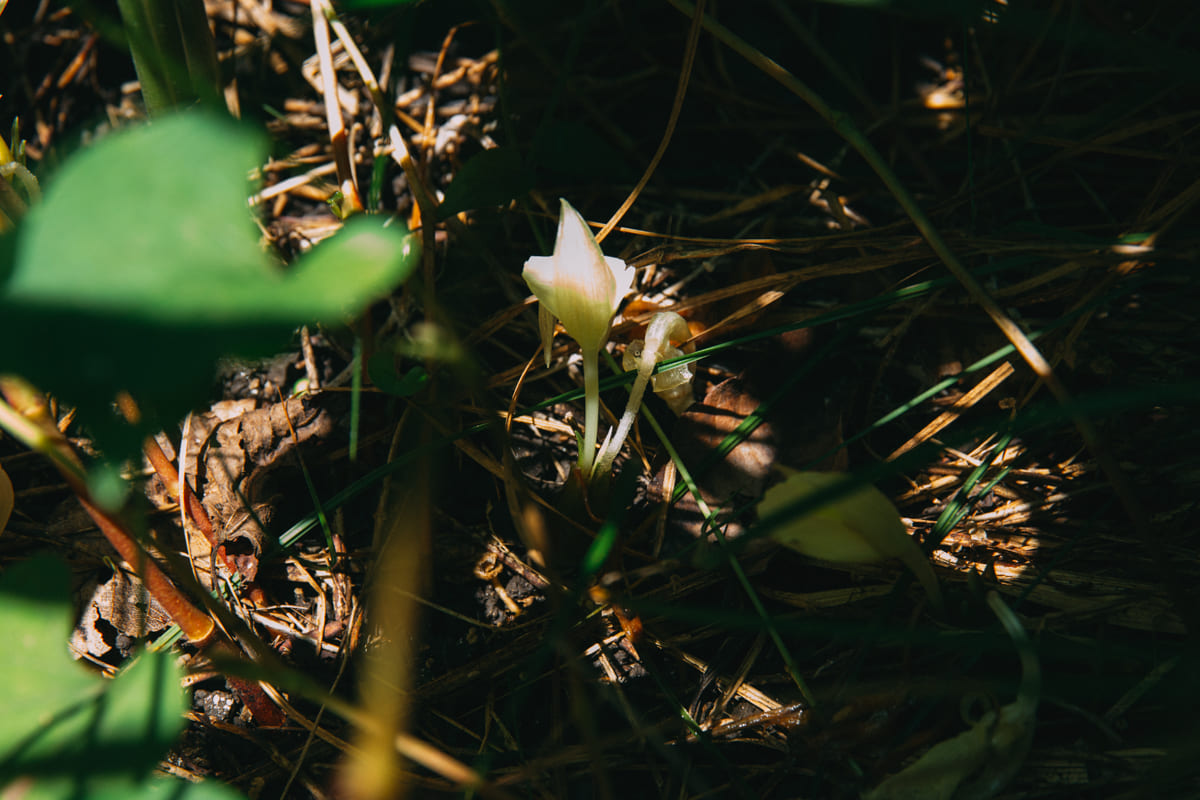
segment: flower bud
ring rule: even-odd
[[[607,340],[612,319],[623,297],[631,291],[635,272],[619,258],[605,257],[583,217],[563,198],[554,252],[550,257],[529,257],[524,266],[523,277],[545,311],[539,311],[539,322],[548,365],[553,326],[546,312],[559,320],[584,351],[598,352]]]

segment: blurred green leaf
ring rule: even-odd
[[[15,269],[15,258],[17,247],[19,228],[17,232],[10,231],[0,236],[0,292]]]
[[[286,271],[265,255],[247,206],[247,176],[264,158],[261,138],[227,119],[193,112],[161,119],[152,124],[112,134],[68,162],[22,225],[13,272],[0,297],[0,371],[17,373],[74,404],[104,450],[114,458],[132,451],[142,435],[117,422],[109,407],[118,390],[130,391],[151,423],[175,420],[206,397],[219,356],[255,358],[278,352],[301,323],[336,321],[353,314],[406,279],[417,259],[415,240],[373,219],[357,218]]]
[[[72,623],[68,570],[64,563],[51,557],[39,557],[8,568],[0,578],[0,628],[8,637],[0,672],[0,706],[6,713],[0,731],[0,794],[15,790],[23,798],[189,797],[217,799],[236,796],[216,786],[198,790],[174,781],[145,781],[184,727],[187,696],[179,684],[183,673],[169,653],[144,653],[111,681],[71,660],[66,642]]]
[[[446,192],[445,198],[438,210],[439,219],[445,219],[462,211],[503,205],[526,193],[532,186],[531,178],[515,151],[510,148],[499,147],[480,152],[465,162],[458,171]]]
[[[25,739],[38,732],[41,727],[70,709],[93,698],[101,686],[101,679],[71,661],[65,643],[71,627],[71,610],[68,602],[69,576],[65,564],[49,558],[38,558],[7,569],[0,579],[0,624],[10,642],[0,666],[0,691],[4,693],[5,724],[0,727],[0,763],[7,763]],[[35,746],[37,742],[29,742],[24,748]]]
[[[103,794],[93,795],[94,800],[126,800],[132,797],[136,800],[244,800],[244,795],[214,780],[208,780],[198,783],[194,783],[166,778],[148,780],[137,788],[137,794],[121,793],[122,789],[115,784]]]
[[[214,780],[209,780],[197,783],[162,777],[139,781],[117,777],[79,783],[66,776],[42,778],[29,786],[27,792],[19,795],[22,800],[76,800],[80,797],[85,797],[89,800],[244,800],[244,795]],[[87,794],[75,794],[78,789]]]

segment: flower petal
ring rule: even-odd
[[[612,301],[612,307],[614,314],[621,300],[633,291],[633,286],[636,276],[636,270],[628,265],[620,258],[605,255],[605,260],[614,278],[615,289]]]
[[[565,200],[561,200],[561,210],[554,254],[549,257],[531,257],[525,264],[523,276],[530,288],[544,306],[561,321],[565,329],[585,350],[596,352],[602,347],[608,335],[612,317],[621,300],[632,288],[635,271],[618,258],[605,257],[582,216]]]

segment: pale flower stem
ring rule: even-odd
[[[599,457],[592,474],[593,478],[609,472],[629,433],[639,410],[652,370],[639,369],[633,385],[630,391],[630,396],[616,432],[610,438],[607,445]]]
[[[584,439],[578,458],[578,467],[585,480],[590,479],[595,456],[599,416],[599,382],[598,351],[590,351],[585,349],[582,353],[585,395],[585,416]]]
[[[642,343],[642,349],[637,356],[637,373],[626,408],[615,433],[607,440],[593,473],[592,478],[608,473],[630,430],[640,408],[645,391],[658,362],[673,349],[669,343],[672,334],[681,339],[687,339],[688,330],[685,320],[674,312],[661,312],[656,314],[647,327],[645,339]]]

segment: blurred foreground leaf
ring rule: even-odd
[[[130,392],[149,416],[173,421],[206,397],[219,356],[261,357],[280,351],[299,324],[342,320],[404,281],[416,261],[415,244],[402,232],[366,218],[356,219],[286,271],[265,254],[247,206],[247,174],[264,159],[260,137],[227,119],[189,112],[111,135],[72,158],[49,186],[43,203],[31,211],[18,235],[13,273],[0,294],[0,372],[15,372],[72,403],[110,456],[131,452],[141,434],[118,424],[109,407],[120,389]]]
[[[237,796],[220,786],[191,786],[177,781],[148,781],[147,777],[182,730],[188,701],[180,683],[182,672],[169,653],[144,653],[111,681],[72,661],[66,643],[72,620],[67,567],[60,561],[44,556],[8,568],[0,578],[0,627],[8,638],[0,668],[0,707],[5,710],[4,724],[0,726],[0,795],[28,798],[184,797],[216,798]]]

